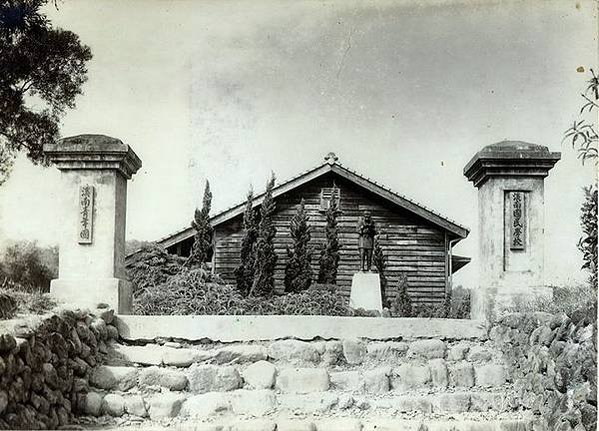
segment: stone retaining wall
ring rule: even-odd
[[[233,418],[241,421],[256,418],[303,418],[307,421],[315,415],[322,418],[392,417],[399,420],[418,414],[433,418],[445,415],[471,415],[513,413],[519,409],[518,401],[511,393],[511,376],[500,355],[489,340],[410,339],[398,341],[372,341],[357,339],[303,341],[294,338],[269,342],[188,344],[181,342],[166,341],[142,345],[111,343],[105,364],[95,368],[90,378],[91,388],[85,408],[89,415],[133,416],[158,421],[186,420],[221,421]]]
[[[514,380],[514,388],[523,406],[542,417],[544,429],[566,430],[596,430],[597,412],[597,341],[596,326],[588,321],[588,313],[584,314],[574,313],[571,318],[564,314],[554,315],[543,313],[516,313],[503,316],[490,331],[490,337],[503,353],[511,370]]]
[[[81,414],[86,403],[89,376],[92,368],[101,363],[107,350],[107,342],[119,337],[116,327],[110,325],[113,318],[112,310],[103,309],[94,315],[86,312],[65,312],[22,320],[0,321],[0,429],[55,429],[70,423],[74,415]]]

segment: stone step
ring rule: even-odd
[[[421,418],[394,419],[386,418],[373,418],[361,419],[348,417],[326,418],[285,418],[263,419],[231,419],[212,422],[205,422],[189,420],[165,424],[147,421],[130,424],[125,423],[118,426],[107,426],[95,429],[127,431],[134,431],[143,430],[154,431],[171,429],[195,431],[532,431],[541,430],[539,422],[531,417],[521,416],[522,417],[484,418],[459,418],[455,419]]]
[[[205,420],[230,415],[256,417],[277,416],[281,414],[300,415],[328,414],[361,415],[379,413],[389,417],[405,414],[452,414],[483,413],[487,414],[512,413],[520,407],[517,398],[502,391],[472,391],[406,394],[388,394],[384,396],[357,396],[329,391],[316,392],[304,394],[280,393],[273,390],[250,390],[241,389],[228,392],[209,392],[201,394],[192,394],[184,392],[130,393],[114,392],[108,393],[92,392],[88,393],[84,407],[86,413],[93,416],[106,415],[117,417],[129,415],[154,419],[173,418],[185,418]]]
[[[364,367],[357,368],[295,367],[276,365],[268,361],[262,360],[250,364],[234,365],[194,364],[186,368],[168,367],[154,365],[149,367],[121,366],[97,366],[91,373],[90,384],[98,389],[127,391],[133,388],[161,387],[166,389],[179,391],[184,390],[195,393],[241,389],[268,389],[275,388],[285,393],[306,393],[330,390],[358,394],[383,394],[389,392],[409,392],[421,389],[435,391],[447,389],[494,388],[504,388],[509,385],[509,378],[506,367],[502,364],[490,363],[474,365],[464,361],[449,362],[439,358],[421,362],[405,363],[397,367]]]
[[[424,362],[434,359],[443,359],[449,362],[464,361],[472,364],[501,363],[501,353],[488,343],[469,341],[446,341],[435,339],[427,339],[408,341],[372,341],[352,339],[323,341],[305,341],[289,339],[271,342],[244,344],[228,344],[213,343],[206,345],[187,345],[171,342],[163,344],[129,345],[111,342],[107,359],[109,365],[160,365],[180,367],[186,367],[194,363],[229,364],[244,364],[267,360],[278,365],[289,365],[301,367],[343,365],[356,366],[360,365],[371,366],[381,365],[390,366],[398,366],[407,362]]]

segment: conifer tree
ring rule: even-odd
[[[290,232],[293,242],[293,250],[287,248],[288,260],[285,270],[285,276],[284,283],[286,292],[291,292],[296,293],[308,289],[312,283],[311,250],[309,244],[311,237],[310,227],[308,223],[308,217],[305,208],[305,201],[302,199],[295,214],[290,221]]]
[[[266,190],[260,210],[260,220],[258,226],[258,236],[256,244],[255,257],[255,271],[253,283],[250,291],[250,295],[255,296],[271,296],[274,292],[274,273],[277,257],[274,248],[273,240],[276,234],[276,229],[273,223],[272,217],[276,207],[272,194],[275,182],[274,172],[267,183]]]
[[[207,261],[212,245],[213,235],[214,231],[210,221],[209,212],[210,214],[212,195],[208,179],[205,184],[202,208],[200,209],[196,208],[191,225],[195,230],[194,243],[192,247],[191,254],[187,262],[188,265],[196,264],[200,265]]]
[[[411,299],[407,291],[408,285],[408,278],[405,273],[401,273],[399,277],[398,286],[398,290],[397,295],[392,304],[391,311],[392,316],[397,317],[413,317],[413,308],[412,304]]]
[[[237,288],[243,296],[247,296],[253,284],[255,269],[255,250],[258,233],[258,224],[255,210],[253,208],[253,191],[251,188],[247,195],[246,205],[243,218],[244,234],[241,245],[240,256],[240,265],[236,268],[235,273],[237,284]]]
[[[386,298],[387,282],[385,271],[386,265],[386,258],[383,252],[382,248],[380,244],[379,236],[376,236],[374,241],[373,258],[373,263],[379,275],[380,279],[381,296],[383,304],[386,308],[388,305],[388,299]]]
[[[319,271],[318,282],[322,284],[336,284],[337,273],[338,265],[340,257],[339,253],[340,245],[338,239],[338,228],[337,224],[338,206],[338,189],[334,188],[331,194],[331,198],[329,206],[326,212],[326,220],[325,233],[326,241],[321,253],[319,264]]]

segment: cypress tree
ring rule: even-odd
[[[382,248],[380,244],[379,236],[377,235],[374,242],[373,257],[373,263],[379,275],[380,279],[381,299],[382,297],[383,306],[388,307],[388,300],[386,296],[387,281],[385,273],[386,263],[386,258],[383,252]]]
[[[397,295],[392,304],[392,308],[391,312],[392,316],[397,317],[413,317],[413,309],[411,299],[407,291],[408,285],[408,278],[405,273],[401,273],[399,277],[398,286],[398,290]]]
[[[240,254],[240,265],[236,268],[235,273],[237,284],[237,288],[243,296],[247,296],[253,284],[255,269],[255,248],[258,235],[258,229],[255,210],[253,208],[253,191],[251,188],[247,195],[246,205],[243,220],[244,232],[244,236],[242,240]]]
[[[275,253],[273,241],[276,234],[276,230],[272,219],[276,206],[272,196],[272,192],[275,182],[274,172],[267,183],[266,190],[260,210],[260,220],[258,226],[258,236],[256,244],[255,257],[255,273],[253,283],[250,291],[250,295],[255,296],[271,296],[274,292],[274,273],[277,257]]]
[[[311,238],[310,227],[308,223],[308,217],[305,208],[305,201],[302,199],[295,214],[290,221],[290,232],[293,242],[293,250],[287,248],[288,260],[285,270],[285,276],[284,283],[286,292],[291,292],[296,293],[308,289],[312,281],[311,254],[312,251],[309,246],[309,242]]]
[[[196,208],[191,225],[195,230],[194,241],[190,256],[187,262],[187,265],[197,264],[201,265],[207,260],[212,246],[213,233],[214,233],[213,227],[211,226],[209,214],[211,209],[212,194],[210,190],[209,181],[206,181],[204,191],[202,208],[200,209]]]
[[[340,257],[339,253],[340,245],[338,239],[338,228],[337,224],[338,204],[338,193],[335,187],[331,194],[331,198],[329,206],[326,212],[326,220],[325,233],[326,241],[321,253],[319,264],[319,271],[318,282],[322,284],[336,284],[337,270]]]

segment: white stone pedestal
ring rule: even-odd
[[[365,310],[375,310],[382,313],[382,304],[380,278],[378,273],[359,272],[353,275],[352,282],[349,306],[355,309],[361,308]]]
[[[505,141],[485,147],[474,156],[464,169],[464,174],[478,189],[479,233],[479,286],[472,291],[471,318],[492,320],[502,313],[504,309],[520,301],[530,301],[540,297],[551,298],[552,291],[544,285],[544,179],[560,157],[560,153],[551,152],[544,146],[516,141]]]
[[[129,314],[131,307],[131,285],[126,279],[124,264],[127,181],[141,166],[141,161],[130,147],[117,139],[101,135],[80,135],[63,139],[56,144],[44,146],[45,153],[61,172],[63,190],[58,203],[63,210],[60,222],[61,234],[59,241],[59,279],[52,280],[50,291],[58,299],[70,305],[93,308],[102,303],[107,304],[120,314]]]

